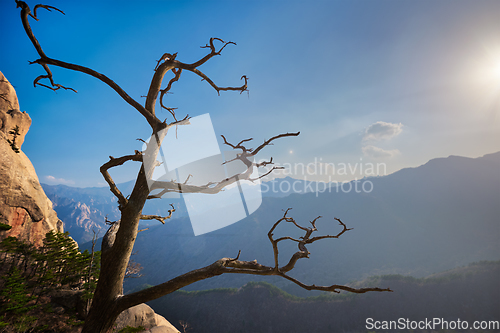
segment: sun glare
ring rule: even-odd
[[[500,84],[500,60],[499,60],[493,70],[495,78],[497,79]]]

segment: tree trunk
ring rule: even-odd
[[[113,231],[116,235],[107,235],[103,238],[103,242],[110,240],[103,249],[101,263],[101,271],[89,314],[85,321],[82,333],[107,333],[112,327],[117,317],[124,309],[118,307],[117,299],[123,295],[123,283],[125,271],[131,255],[137,234],[141,213],[149,191],[143,167],[141,167],[135,186],[125,207],[122,207],[121,218],[118,228]]]
[[[214,183],[199,186],[174,181],[156,181],[150,189],[146,179],[150,179],[157,164],[156,159],[161,144],[169,128],[189,124],[189,116],[179,121],[176,117],[175,109],[164,106],[163,99],[184,71],[189,71],[199,76],[217,91],[237,91],[241,93],[247,91],[247,77],[243,75],[244,84],[239,87],[221,87],[216,84],[198,68],[212,58],[219,55],[226,46],[236,43],[212,37],[205,47],[209,52],[199,60],[193,63],[184,63],[176,60],[176,54],[165,53],[158,61],[146,99],[145,106],[135,100],[110,78],[90,68],[50,58],[44,53],[29,24],[28,17],[38,20],[36,13],[37,8],[62,12],[57,8],[45,5],[35,5],[33,12],[25,2],[16,0],[17,7],[21,7],[21,20],[25,30],[40,58],[32,62],[41,65],[47,74],[36,77],[34,84],[56,91],[60,89],[76,91],[55,82],[49,66],[55,66],[87,74],[101,81],[110,87],[126,102],[140,113],[151,127],[154,141],[148,143],[145,152],[136,150],[134,155],[128,155],[115,158],[110,156],[110,161],[101,166],[100,170],[112,193],[117,197],[121,215],[120,224],[108,229],[109,243],[103,241],[101,271],[89,314],[86,318],[82,333],[107,333],[111,330],[116,319],[122,311],[132,306],[160,297],[197,281],[225,273],[265,275],[278,275],[308,290],[318,290],[336,292],[341,290],[358,293],[364,293],[370,291],[392,291],[388,288],[354,288],[338,285],[325,286],[307,285],[287,275],[299,259],[309,257],[306,245],[322,239],[337,238],[349,229],[337,218],[343,230],[337,235],[311,236],[317,229],[315,223],[318,218],[311,222],[312,227],[302,227],[286,214],[275,223],[268,236],[273,248],[275,260],[274,266],[265,266],[253,261],[239,260],[240,253],[236,258],[223,258],[206,267],[192,271],[161,284],[142,291],[123,296],[123,281],[136,238],[143,208],[150,192],[160,188],[161,192],[152,197],[159,197],[168,192],[197,193],[218,193],[226,187],[242,180],[255,181],[282,167],[274,166],[259,178],[251,179],[255,169],[273,164],[272,159],[255,164],[255,155],[268,145],[272,145],[274,140],[285,137],[298,136],[301,132],[276,135],[255,148],[247,148],[243,144],[253,139],[244,139],[235,145],[230,143],[222,136],[225,145],[239,151],[235,158],[224,163],[234,162],[243,163],[245,171]],[[121,165],[129,160],[142,163],[134,188],[129,198],[123,195],[109,174],[108,169]],[[298,243],[299,251],[292,256],[287,265],[280,267],[278,260],[278,243],[285,240]],[[291,222],[306,234],[299,239],[287,236],[274,239],[272,233],[279,223],[284,221]],[[168,123],[159,119],[155,114],[155,106],[157,102],[172,115],[175,121]],[[160,88],[164,77],[169,70],[175,74],[164,89]],[[155,218],[162,222],[171,216],[171,210],[169,217],[146,216],[148,219]],[[215,43],[220,43],[221,47],[216,47]]]

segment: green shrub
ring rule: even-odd
[[[117,333],[136,333],[141,332],[145,330],[145,328],[141,326],[137,327],[126,326]]]

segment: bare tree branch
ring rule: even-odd
[[[246,166],[246,170],[240,174],[236,174],[217,182],[211,182],[204,185],[190,185],[185,182],[181,183],[173,181],[156,181],[150,185],[150,192],[160,189],[162,190],[155,195],[151,195],[147,198],[159,198],[165,194],[173,192],[178,193],[197,193],[214,194],[219,192],[224,188],[240,180],[245,180],[254,181],[268,175],[273,171],[278,169],[282,169],[282,167],[274,167],[263,175],[256,178],[251,178],[251,176],[254,171],[254,167],[260,167],[268,164],[272,164],[272,160],[268,162],[260,163],[255,163],[248,158],[254,157],[258,151],[262,150],[266,145],[271,145],[274,140],[285,137],[294,136],[298,136],[300,132],[295,133],[284,133],[267,140],[255,149],[244,147],[243,143],[253,139],[246,139],[241,141],[236,145],[229,143],[223,135],[222,136],[225,144],[233,148],[242,150],[242,153],[237,155],[234,159],[224,162],[227,163],[239,160]]]
[[[154,70],[156,71],[162,61],[175,60],[176,56],[177,56],[177,52],[172,55],[173,54],[167,53],[163,54],[163,55],[157,62],[157,64]]]
[[[163,98],[170,90],[172,83],[178,80],[182,70],[188,70],[198,75],[208,82],[219,94],[222,91],[238,91],[242,92],[247,90],[247,76],[242,76],[246,83],[239,87],[219,87],[206,75],[197,68],[216,55],[220,55],[222,51],[227,45],[232,44],[237,45],[233,42],[226,42],[219,38],[211,38],[209,44],[208,44],[202,48],[210,48],[210,53],[206,55],[198,61],[191,64],[187,64],[176,60],[177,53],[172,54],[166,53],[164,54],[157,63],[152,81],[147,95],[145,108],[155,115],[155,106],[158,95],[160,92],[160,105],[171,113],[175,117],[174,113],[171,112],[175,109],[166,107],[163,102]],[[162,82],[165,75],[169,70],[176,70],[174,79],[171,79],[165,89],[161,89]],[[215,40],[223,44],[218,50],[214,44]]]
[[[389,288],[380,288],[376,287],[372,288],[354,288],[347,286],[341,285],[321,286],[311,285],[307,285],[285,274],[281,274],[279,275],[295,283],[301,287],[307,290],[315,290],[331,292],[340,293],[341,290],[359,294],[363,293],[372,292],[383,292],[385,291],[390,292],[394,291]]]
[[[140,219],[143,220],[153,220],[153,219],[157,220],[163,224],[165,224],[165,220],[169,219],[172,217],[172,213],[175,212],[175,209],[172,203],[169,205],[173,208],[169,210],[168,209],[169,214],[168,216],[164,216],[152,215],[141,215]]]
[[[117,197],[119,205],[120,210],[125,207],[129,200],[126,199],[118,188],[108,172],[108,169],[121,165],[130,160],[135,161],[142,162],[143,156],[142,158],[142,153],[136,150],[134,155],[129,155],[117,158],[110,156],[108,157],[111,159],[100,167],[100,171],[108,184],[112,193]]]
[[[202,72],[196,68],[194,69],[186,69],[190,71],[191,71],[199,76],[204,80],[208,82],[218,93],[220,96],[220,91],[240,91],[240,93],[247,91],[247,87],[248,79],[246,75],[242,75],[241,79],[244,79],[245,82],[242,86],[238,87],[220,87],[215,84],[209,77]]]
[[[341,285],[323,286],[307,285],[285,274],[295,267],[296,262],[302,258],[308,258],[309,254],[306,245],[322,239],[337,238],[349,230],[340,219],[334,219],[341,224],[342,230],[336,235],[311,236],[317,231],[316,224],[318,217],[311,221],[311,227],[303,227],[287,214],[289,209],[285,211],[283,217],[274,224],[268,234],[273,250],[275,260],[273,267],[260,264],[255,260],[251,261],[239,260],[241,251],[236,258],[223,258],[206,267],[186,273],[162,284],[131,294],[123,295],[123,280],[130,272],[127,268],[137,235],[141,219],[155,219],[162,222],[171,217],[174,210],[173,205],[167,217],[152,215],[143,215],[142,210],[147,199],[157,198],[168,192],[201,193],[217,193],[227,186],[241,180],[253,181],[262,177],[251,178],[255,169],[273,164],[273,159],[258,163],[254,162],[255,155],[279,138],[299,135],[300,132],[279,134],[265,141],[255,148],[248,148],[244,145],[252,139],[241,140],[238,144],[231,144],[223,137],[225,144],[240,151],[235,158],[223,163],[233,163],[239,160],[246,166],[245,171],[225,179],[200,186],[177,182],[156,181],[152,185],[148,184],[156,166],[160,145],[170,127],[189,124],[189,116],[181,120],[177,120],[174,108],[165,107],[163,99],[170,91],[174,83],[179,80],[183,70],[193,72],[207,82],[217,91],[247,91],[248,77],[242,76],[244,83],[238,87],[220,87],[198,68],[213,57],[221,54],[225,47],[234,43],[225,41],[219,38],[211,38],[208,44],[202,47],[209,49],[209,53],[194,63],[188,64],[176,60],[177,54],[164,53],[157,62],[149,88],[144,107],[132,98],[117,84],[105,75],[86,67],[54,59],[47,57],[35,36],[29,22],[29,16],[38,21],[37,9],[54,10],[64,13],[55,7],[44,5],[34,6],[33,14],[25,2],[16,0],[17,6],[21,8],[21,20],[27,35],[34,46],[40,58],[30,63],[41,65],[46,73],[34,79],[34,85],[48,88],[55,91],[61,89],[76,91],[55,82],[49,66],[56,66],[87,74],[96,78],[110,87],[125,101],[134,108],[146,119],[152,130],[152,136],[156,142],[152,145],[148,144],[144,154],[136,150],[134,155],[129,155],[116,158],[110,156],[110,160],[101,166],[100,170],[112,193],[117,197],[121,215],[121,219],[113,223],[106,219],[111,225],[102,242],[102,268],[90,311],[82,331],[86,333],[105,332],[109,331],[120,312],[134,305],[152,300],[200,280],[226,273],[266,275],[277,275],[289,280],[308,290],[321,290],[337,292],[343,290],[359,293],[370,291],[391,291],[390,289],[370,288],[357,289]],[[128,161],[144,162],[144,158],[151,162],[146,168],[142,163],[133,189],[128,199],[123,195],[109,174],[109,169],[123,164]],[[286,236],[274,239],[273,233],[281,222],[293,223],[298,229],[304,231],[304,236],[297,238]],[[286,265],[280,267],[278,245],[284,241],[297,242],[298,251],[293,254]],[[174,118],[173,122],[160,121],[155,114],[155,107],[159,94],[161,107],[169,111]],[[166,74],[170,70],[174,73],[174,77],[170,79],[166,87],[162,89],[162,82]],[[156,189],[160,189],[159,193],[150,195]],[[267,174],[281,167],[273,167]]]
[[[141,264],[131,260],[128,265],[126,270],[124,278],[139,278],[143,275],[139,273],[143,268],[141,265]]]
[[[30,63],[40,64],[46,72],[46,75],[41,75],[36,78],[33,85],[39,85],[53,90],[64,89],[68,89],[76,92],[76,90],[57,84],[53,81],[53,76],[48,66],[49,65],[53,65],[87,74],[96,78],[108,85],[114,90],[129,104],[142,114],[146,119],[152,128],[156,128],[161,122],[154,116],[154,113],[149,112],[140,104],[132,98],[118,85],[106,76],[91,69],[86,67],[48,58],[44,52],[34,34],[29,23],[28,16],[32,16],[34,19],[39,20],[36,16],[36,9],[39,7],[44,8],[48,10],[53,9],[57,10],[64,14],[62,11],[52,6],[40,5],[35,6],[34,14],[31,14],[31,11],[29,7],[25,2],[16,0],[17,6],[21,8],[21,19],[25,30],[40,57],[41,58]],[[43,79],[49,79],[51,86],[38,82]]]
[[[51,9],[58,11],[64,15],[65,15],[65,13],[59,9],[55,7],[46,5],[39,4],[34,7],[33,14],[30,13],[31,18],[32,16],[37,22],[38,20],[36,12],[38,8],[43,8],[49,11],[51,11]],[[17,1],[16,2],[17,4]]]
[[[340,285],[322,286],[308,285],[286,274],[288,271],[292,270],[297,260],[301,258],[307,258],[309,253],[304,245],[325,238],[338,238],[345,232],[349,230],[343,222],[335,218],[343,228],[338,234],[332,236],[310,237],[313,232],[317,230],[315,224],[320,217],[315,218],[311,223],[312,227],[304,227],[297,224],[293,218],[287,215],[291,208],[288,208],[285,212],[282,218],[275,222],[268,234],[268,236],[272,245],[275,258],[275,265],[272,267],[260,264],[256,260],[248,261],[239,260],[241,250],[236,258],[223,258],[206,267],[189,272],[156,286],[137,292],[122,296],[117,300],[121,307],[127,307],[146,302],[172,292],[197,281],[226,273],[264,275],[275,275],[280,276],[308,290],[318,290],[338,293],[342,290],[355,293],[378,292],[392,292],[391,288],[353,288],[348,286]],[[278,242],[284,240],[291,240],[299,243],[299,251],[294,254],[287,265],[279,268],[278,257]],[[276,239],[273,238],[273,233],[277,226],[282,222],[292,223],[298,228],[306,232],[302,239],[297,239],[287,236]]]
[[[198,61],[192,64],[188,65],[187,66],[191,68],[196,68],[200,66],[214,56],[219,55],[220,55],[222,51],[227,45],[231,44],[236,45],[236,43],[230,41],[226,42],[223,40],[219,38],[211,38],[209,42],[210,43],[206,45],[201,47],[202,48],[210,48],[210,53]],[[214,45],[214,41],[218,41],[224,44],[223,45],[218,51]],[[190,68],[185,68],[188,69]]]
[[[160,103],[161,107],[169,111],[172,115],[175,121],[177,121],[174,110],[178,108],[172,108],[164,106],[163,102],[163,98],[165,94],[167,94],[170,90],[173,83],[179,80],[180,76],[182,72],[182,69],[178,69],[178,70],[174,68],[172,71],[175,75],[175,77],[170,80],[166,88],[161,90],[160,101]]]
[[[131,259],[130,259],[126,268],[124,279],[127,278],[137,278],[142,277],[142,273],[141,275],[140,272],[143,268],[141,264],[136,262]],[[137,251],[131,254],[131,257],[137,254]],[[141,231],[140,229],[139,232]]]

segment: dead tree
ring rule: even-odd
[[[123,283],[141,219],[156,219],[163,222],[173,214],[173,208],[167,217],[147,215],[141,213],[147,200],[169,192],[200,193],[217,193],[225,187],[243,179],[251,179],[253,169],[272,164],[272,159],[267,162],[255,163],[252,158],[263,149],[279,138],[297,136],[299,132],[276,135],[255,148],[247,148],[244,144],[252,139],[245,139],[233,145],[224,138],[224,143],[239,152],[234,159],[226,163],[239,161],[245,165],[246,171],[214,183],[198,186],[174,182],[156,182],[152,189],[148,186],[147,177],[154,172],[155,163],[143,163],[146,156],[157,156],[161,144],[148,144],[145,152],[137,151],[133,154],[115,158],[113,157],[101,166],[100,170],[112,193],[117,197],[121,218],[119,222],[112,224],[103,240],[101,272],[89,314],[86,318],[83,333],[108,332],[119,314],[124,310],[135,305],[155,299],[198,281],[226,273],[265,275],[277,275],[289,280],[308,290],[319,290],[335,292],[342,290],[357,293],[364,293],[370,291],[390,291],[390,289],[370,288],[356,289],[340,285],[323,286],[307,285],[288,275],[299,259],[308,257],[309,253],[306,245],[322,239],[337,238],[349,230],[343,222],[336,218],[342,229],[337,235],[312,236],[316,229],[317,218],[311,222],[311,227],[300,226],[295,220],[287,215],[289,210],[274,225],[269,232],[268,236],[273,248],[275,261],[273,266],[260,265],[257,261],[245,261],[239,259],[240,254],[235,258],[222,258],[210,265],[187,273],[150,288],[123,296]],[[29,24],[29,16],[38,21],[36,9],[54,10],[64,14],[61,10],[51,6],[38,4],[31,10],[25,2],[16,0],[17,6],[21,8],[21,20],[27,34],[40,58],[30,63],[41,65],[46,73],[34,79],[34,86],[42,86],[55,91],[60,89],[76,91],[72,88],[56,83],[49,66],[55,66],[87,74],[96,78],[110,87],[124,100],[141,114],[151,127],[152,137],[161,143],[168,129],[176,126],[189,124],[189,117],[177,120],[174,108],[164,106],[164,98],[184,71],[191,72],[199,76],[218,92],[225,91],[247,92],[247,76],[242,76],[243,84],[238,87],[219,87],[198,68],[215,56],[219,56],[225,47],[234,43],[225,41],[219,38],[210,38],[209,43],[203,47],[208,50],[206,55],[194,63],[183,63],[176,59],[177,54],[166,53],[158,60],[144,106],[133,99],[117,84],[106,76],[86,67],[50,58],[44,53]],[[130,196],[124,197],[107,170],[131,161],[142,163]],[[291,257],[286,265],[280,267],[278,259],[278,243],[285,240],[296,242],[299,250]],[[286,236],[275,239],[272,234],[281,222],[292,223],[298,228],[304,231],[304,236],[298,239]],[[171,114],[173,121],[169,122],[160,120],[155,113],[155,107],[157,103]],[[170,70],[174,75],[162,89],[163,79]],[[159,189],[161,194],[150,195],[151,191]]]

